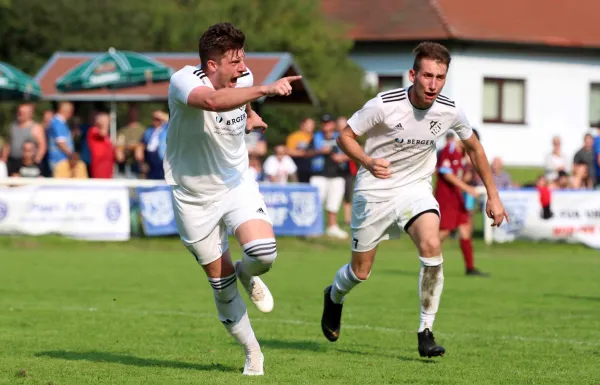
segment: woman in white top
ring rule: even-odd
[[[552,139],[553,151],[547,156],[545,164],[545,171],[546,177],[549,181],[553,181],[557,179],[560,171],[566,171],[566,161],[561,152],[561,142],[560,137],[556,136]]]
[[[297,166],[291,157],[286,154],[286,147],[283,145],[277,145],[274,150],[274,155],[270,155],[266,160],[263,167],[265,176],[267,177],[269,182],[280,184],[286,184],[289,180],[293,182],[297,182],[296,171],[297,173]]]

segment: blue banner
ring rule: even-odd
[[[316,235],[322,235],[324,224],[323,212],[319,197],[317,188],[308,184],[290,184],[286,185],[266,184],[260,184],[260,191],[263,195],[268,211],[268,213],[273,223],[275,235],[303,236]]]
[[[319,198],[317,188],[308,184],[294,184],[282,185],[260,184],[260,191],[264,197],[268,213],[273,223],[275,235],[280,236],[296,236],[323,235],[323,212]],[[167,186],[145,188],[137,188],[142,223],[145,236],[157,236],[178,234],[171,201],[171,188]]]
[[[173,235],[178,233],[171,200],[171,186],[160,186],[158,187],[138,187],[137,190],[142,223],[145,235],[150,236]]]

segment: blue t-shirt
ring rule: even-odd
[[[70,151],[73,151],[73,142],[70,130],[66,122],[55,116],[50,123],[48,131],[48,161],[52,170],[58,163],[69,158],[58,146],[57,141],[60,139],[66,143]]]
[[[342,152],[337,145],[336,139],[339,134],[335,131],[331,139],[325,138],[323,132],[319,131],[314,134],[309,148],[316,150],[320,150],[326,147],[331,147],[331,153],[327,155],[317,155],[312,158],[311,165],[311,170],[313,175],[324,176],[330,178],[344,176],[348,168],[347,166],[347,162],[339,163],[334,162],[330,155]]]
[[[148,164],[149,168],[147,179],[162,180],[164,177],[163,161],[166,149],[166,142],[168,126],[164,125],[158,129],[151,127],[146,130],[143,135],[141,141],[145,146],[145,162]]]
[[[600,135],[594,138],[594,143],[593,147],[594,157],[595,171],[596,178],[597,180],[593,183],[597,184],[600,179],[600,166],[598,160],[598,156],[600,153]]]

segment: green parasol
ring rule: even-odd
[[[13,66],[3,62],[0,62],[0,100],[8,100],[31,101],[39,100],[41,97],[41,89],[35,80],[30,76]]]

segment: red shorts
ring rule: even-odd
[[[457,228],[461,225],[468,223],[470,219],[468,213],[465,208],[458,205],[448,204],[440,205],[440,212],[441,216],[440,223],[440,230],[449,230],[451,231]]]

